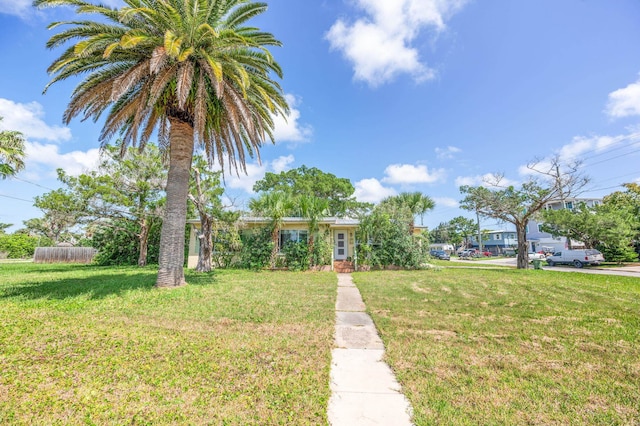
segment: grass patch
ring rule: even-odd
[[[156,270],[67,265],[6,264],[0,268],[0,424],[222,424],[226,425],[303,424],[326,424],[326,409],[329,396],[329,373],[333,336],[336,276],[328,273],[287,273],[223,271],[202,275],[187,272],[188,286],[173,290],[154,290]]]
[[[416,425],[445,424],[461,425],[474,424],[637,424],[640,414],[640,279],[622,277],[541,271],[446,269],[439,271],[354,273],[354,279],[386,345],[386,356],[413,406]]]

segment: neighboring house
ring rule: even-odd
[[[490,252],[494,255],[508,254],[512,254],[514,249],[517,247],[517,236],[515,231],[498,230],[494,231],[482,231],[483,237],[487,237],[481,242],[484,249]],[[470,240],[471,248],[479,248],[478,240],[477,236],[472,236]]]
[[[549,233],[541,231],[542,223],[534,220],[530,220],[527,229],[527,241],[531,252],[545,251],[546,252],[554,252],[569,248],[567,240],[564,236],[555,236]],[[544,208],[550,210],[558,210],[565,209],[572,210],[583,204],[589,207],[594,207],[602,203],[602,199],[596,198],[568,198],[563,201],[557,201],[548,203]],[[571,249],[578,249],[585,248],[583,242],[571,240]]]
[[[434,243],[429,245],[430,250],[442,250],[449,254],[452,254],[455,250],[454,246],[450,244],[444,243]]]
[[[349,269],[353,267],[352,261],[356,260],[355,249],[356,244],[355,233],[359,225],[359,220],[330,217],[319,220],[319,235],[328,235],[329,243],[333,247],[331,267],[335,270]],[[280,248],[288,241],[308,241],[308,219],[298,217],[288,217],[283,219],[283,225],[280,231]],[[200,223],[198,219],[187,220],[190,227],[190,234],[188,260],[187,264],[188,268],[196,268],[199,252],[199,245],[198,238],[200,227]],[[271,223],[271,219],[259,217],[241,217],[238,222],[240,231],[266,227]]]

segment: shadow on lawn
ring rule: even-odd
[[[0,286],[0,299],[18,298],[35,299],[64,299],[84,296],[90,299],[101,299],[113,295],[118,295],[132,290],[163,291],[155,288],[157,273],[157,265],[138,269],[134,267],[100,267],[93,265],[76,266],[71,269],[68,265],[46,265],[26,271],[18,271],[24,278],[14,285]],[[198,274],[186,271],[186,279],[189,285],[201,286],[210,285],[216,281],[214,273]],[[76,276],[67,276],[66,272]]]
[[[148,272],[141,272],[137,274],[112,273],[96,274],[81,278],[66,278],[26,282],[0,290],[0,299],[16,298],[37,299],[64,299],[84,296],[90,299],[100,299],[132,290],[143,289],[152,290],[155,283],[155,274]]]

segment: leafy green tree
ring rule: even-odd
[[[421,235],[411,235],[407,234],[406,222],[393,217],[387,210],[380,208],[375,208],[372,213],[362,218],[357,233],[357,240],[361,242],[358,247],[358,263],[378,267],[385,267],[392,266],[410,269],[417,269],[425,262],[428,249],[429,241]]]
[[[36,7],[71,6],[78,15],[91,14],[93,19],[52,23],[49,28],[64,28],[50,38],[47,47],[54,48],[73,42],[49,68],[52,78],[48,86],[72,77],[84,77],[74,91],[64,116],[67,123],[75,116],[97,119],[107,112],[100,140],[106,141],[119,132],[124,146],[136,144],[143,149],[156,129],[168,153],[169,163],[165,212],[161,237],[158,278],[156,284],[159,288],[184,285],[184,246],[191,163],[195,144],[203,148],[209,162],[218,161],[221,166],[227,165],[246,172],[245,158],[256,154],[267,137],[273,141],[274,115],[288,113],[288,106],[275,76],[282,78],[281,69],[266,47],[281,45],[271,34],[246,25],[247,21],[264,12],[268,5],[241,0],[124,0],[125,6],[118,9],[79,0],[34,0]]]
[[[492,184],[493,189],[483,187],[461,186],[460,191],[465,197],[460,204],[463,209],[474,211],[483,216],[490,217],[515,225],[518,244],[517,269],[528,269],[528,247],[526,237],[526,228],[529,221],[548,203],[570,197],[586,185],[588,179],[578,173],[578,163],[562,165],[557,157],[544,165],[535,163],[528,165],[533,174],[529,179],[518,187],[512,185],[501,187],[502,176],[494,175],[495,180]]]
[[[477,236],[478,232],[478,227],[477,223],[471,219],[460,216],[453,218],[449,223],[450,231],[454,238],[459,244],[464,241],[466,247],[470,247],[470,240],[472,236]]]
[[[3,130],[5,131],[0,131],[0,178],[5,179],[8,177],[16,175],[20,171],[24,169],[25,145],[25,140],[23,134],[17,131]],[[3,118],[0,115],[0,122]]]
[[[450,227],[449,222],[442,222],[430,231],[429,235],[431,243],[449,244],[458,245],[462,240],[458,241],[454,241],[454,236],[450,231]]]
[[[0,234],[4,234],[6,233],[6,229],[12,226],[12,224],[2,223],[0,223]]]
[[[324,172],[316,168],[310,168],[304,166],[276,174],[270,172],[266,173],[264,178],[255,183],[253,190],[257,192],[266,192],[277,191],[286,192],[294,196],[310,196],[327,200],[329,205],[327,215],[340,217],[351,215],[356,215],[360,212],[368,210],[371,206],[366,203],[357,202],[354,196],[355,189],[349,179],[339,178],[332,174]]]
[[[5,253],[8,258],[16,259],[21,258],[28,258],[33,256],[35,249],[38,245],[38,237],[29,235],[22,233],[10,234],[0,235],[0,253]]]
[[[70,231],[79,223],[80,212],[84,211],[85,205],[83,201],[74,193],[63,188],[59,188],[34,198],[34,206],[40,209],[44,214],[43,218],[30,219],[24,222],[25,226],[36,233],[43,235],[49,238],[56,244],[64,240],[75,239]]]
[[[217,171],[211,171],[206,160],[200,156],[196,156],[192,168],[192,182],[189,195],[189,199],[194,205],[199,216],[201,228],[200,227],[199,243],[200,249],[196,271],[201,272],[210,272],[212,268],[213,238],[214,229],[221,227],[216,222],[222,222],[222,228],[229,229],[232,222],[238,219],[239,214],[234,212],[224,212],[221,198],[225,190],[221,187],[221,172]]]
[[[67,175],[63,170],[58,169],[58,177],[74,193],[83,200],[83,210],[77,213],[84,222],[95,224],[98,221],[102,227],[114,226],[121,232],[130,233],[131,238],[137,241],[138,258],[136,263],[142,267],[148,264],[148,246],[151,227],[160,223],[164,205],[164,189],[166,184],[167,174],[163,166],[163,156],[157,146],[149,144],[143,153],[132,147],[127,148],[108,145],[102,150],[100,162],[97,170],[76,177]],[[124,221],[131,221],[135,226],[123,226]]]
[[[407,223],[409,235],[413,235],[415,227],[415,217],[418,215],[422,216],[427,212],[434,208],[435,204],[431,198],[419,192],[405,192],[398,195],[385,198],[379,203],[379,208],[389,211],[391,215]]]
[[[637,254],[634,250],[634,244],[637,238],[640,225],[640,220],[636,214],[636,207],[633,200],[633,193],[618,192],[606,197],[602,205],[591,207],[581,204],[572,210],[564,209],[543,211],[541,215],[543,221],[542,230],[557,235],[564,236],[575,241],[582,241],[587,248],[596,248],[602,251],[606,260],[619,262],[637,260]]]
[[[271,234],[272,248],[270,259],[270,264],[271,268],[275,268],[277,254],[279,250],[279,237],[283,224],[284,218],[290,214],[295,208],[294,200],[289,193],[280,191],[274,191],[272,192],[264,193],[258,198],[251,199],[249,203],[249,207],[252,212],[257,215],[267,217],[271,219],[270,230]]]
[[[140,231],[139,225],[135,221],[124,218],[117,218],[108,222],[102,221],[93,223],[88,229],[91,236],[91,246],[99,250],[94,260],[98,265],[139,265],[140,251],[139,241],[135,237]],[[159,252],[160,229],[162,225],[161,218],[152,218],[149,223],[145,261],[149,264],[157,264]]]

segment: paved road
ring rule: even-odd
[[[592,267],[578,268],[563,266],[557,266],[551,267],[547,266],[543,266],[543,270],[550,271],[572,272],[593,274],[610,275],[633,277],[640,278],[640,266],[632,266],[613,268]],[[516,266],[516,258],[499,258],[497,259],[481,259],[469,261],[475,263],[480,263],[488,265],[505,266]]]

